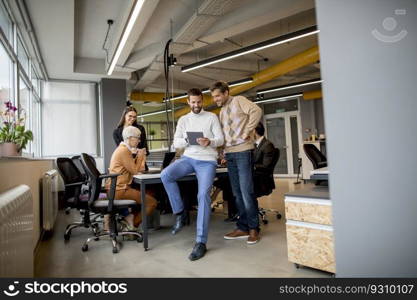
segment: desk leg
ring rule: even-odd
[[[146,184],[143,182],[142,181],[140,185],[141,193],[141,198],[142,202],[141,207],[142,218],[143,238],[143,242],[144,250],[147,251],[148,249],[148,231],[147,224],[146,205]]]

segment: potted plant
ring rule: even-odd
[[[5,156],[17,156],[21,155],[21,152],[26,146],[29,141],[33,140],[33,133],[29,130],[25,130],[25,113],[23,109],[19,109],[15,106],[9,101],[5,103],[6,110],[0,110],[1,123],[0,126],[0,155]]]
[[[156,133],[154,129],[150,129],[149,134],[150,139],[151,141]]]

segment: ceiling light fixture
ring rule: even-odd
[[[155,115],[162,114],[166,112],[165,110],[160,110],[162,111],[157,111],[143,114],[138,116],[139,117],[145,117]],[[168,112],[171,112],[172,110],[173,109],[168,109]]]
[[[123,31],[122,36],[117,45],[115,53],[112,58],[107,74],[109,76],[113,73],[114,69],[123,49],[133,28],[133,26],[143,6],[145,0],[136,0],[133,8]]]
[[[257,91],[257,94],[264,94],[273,92],[280,91],[293,88],[311,85],[318,84],[323,82],[323,80],[319,79],[315,79],[313,80],[301,82],[294,84],[287,85],[273,88],[261,90]]]
[[[316,25],[305,29],[290,33],[268,40],[246,47],[207,59],[203,60],[199,62],[188,65],[181,68],[181,72],[186,72],[207,66],[213,64],[220,62],[251,53],[275,46],[305,37],[316,34],[319,32]]]
[[[268,99],[266,99],[259,101],[254,101],[254,103],[258,104],[262,103],[275,102],[282,102],[290,100],[294,98],[300,97],[304,94],[300,93],[298,94],[291,95],[280,97],[276,97]]]
[[[248,83],[253,82],[253,78],[251,77],[243,79],[240,80],[234,81],[228,83],[229,87],[232,87]],[[179,100],[177,99],[187,98],[188,94],[186,93],[185,93],[173,97],[169,99],[170,101]],[[207,88],[200,91],[203,93],[203,94],[211,92],[209,88]],[[164,102],[167,100],[165,99],[162,101]]]
[[[250,78],[246,78],[241,80],[235,81],[228,83],[229,87],[232,87],[244,84],[253,82],[253,78],[251,76]]]

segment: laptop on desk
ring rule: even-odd
[[[175,157],[175,152],[167,152],[164,154],[164,158],[163,160],[161,169],[155,170],[150,170],[143,173],[145,174],[157,174],[161,172],[164,169],[169,166],[169,165]]]

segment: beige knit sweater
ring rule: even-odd
[[[262,111],[260,107],[243,96],[231,96],[221,109],[220,114],[220,122],[223,130],[225,141],[225,153],[234,152],[239,152],[254,149],[253,131],[256,127],[261,119],[262,115]]]

